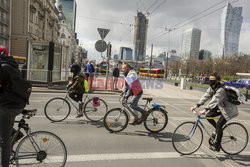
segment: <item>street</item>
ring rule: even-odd
[[[103,126],[102,122],[94,123],[89,121],[84,117],[75,119],[76,113],[73,109],[70,115],[65,121],[58,123],[52,123],[44,116],[44,106],[48,100],[56,96],[63,97],[65,93],[42,93],[36,92],[32,93],[30,104],[27,108],[38,108],[37,115],[28,121],[33,131],[40,130],[44,130],[52,132],[59,136],[65,143],[68,152],[67,167],[78,167],[82,166],[91,167],[116,167],[118,166],[123,167],[132,166],[130,167],[146,166],[150,167],[155,166],[159,167],[166,166],[200,166],[246,166],[250,165],[250,145],[239,155],[233,156],[229,156],[222,152],[218,153],[214,153],[208,149],[208,137],[204,132],[204,141],[202,147],[195,154],[188,156],[182,156],[177,153],[172,146],[171,137],[174,130],[179,124],[185,121],[194,120],[195,116],[190,111],[190,107],[198,102],[199,96],[203,94],[202,92],[186,90],[182,91],[176,87],[164,84],[164,88],[159,90],[148,89],[144,91],[143,97],[154,97],[153,102],[166,105],[169,119],[167,127],[163,131],[158,134],[153,134],[148,132],[143,125],[133,126],[129,125],[124,131],[116,134],[109,133]],[[241,122],[247,129],[250,133],[250,102],[239,106],[240,115],[232,121]],[[112,95],[106,94],[93,94],[89,96],[98,96],[107,102],[109,109],[121,106],[118,100],[119,94]],[[210,125],[205,121],[203,121],[210,130],[213,131]],[[142,105],[145,101],[140,100]]]

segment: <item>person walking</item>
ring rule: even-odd
[[[114,69],[113,72],[113,85],[112,89],[114,90],[118,90],[117,87],[117,85],[118,79],[120,75],[120,71],[118,67],[118,64],[117,64]]]
[[[92,89],[92,85],[94,74],[93,74],[95,71],[94,67],[90,60],[89,60],[87,64],[86,65],[86,78],[89,84],[91,90]]]

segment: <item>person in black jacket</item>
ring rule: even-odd
[[[1,154],[0,152],[1,157],[0,166],[3,167],[7,167],[9,166],[9,162],[11,150],[10,139],[11,141],[11,136],[13,132],[13,128],[15,119],[16,116],[21,113],[26,105],[26,102],[21,98],[12,92],[10,75],[12,74],[9,72],[10,68],[14,68],[18,69],[18,64],[14,61],[13,57],[9,57],[8,55],[8,51],[5,46],[0,46],[0,148]],[[3,64],[7,64],[13,67],[3,66],[3,65]],[[22,137],[21,135],[20,138]]]
[[[118,65],[116,65],[113,72],[113,90],[117,90],[117,85],[118,79],[120,75],[120,71],[118,67]]]

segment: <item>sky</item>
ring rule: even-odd
[[[147,49],[146,54],[151,55],[151,45],[154,44],[153,55],[157,56],[161,53],[173,49],[180,53],[181,51],[182,33],[185,29],[192,28],[199,28],[201,31],[201,40],[200,49],[205,49],[211,51],[215,55],[219,53],[220,35],[220,19],[223,8],[229,1],[235,7],[239,6],[243,8],[243,22],[241,30],[239,46],[239,51],[250,54],[250,0],[76,0],[77,4],[76,30],[81,46],[88,50],[88,58],[92,60],[102,60],[101,54],[95,50],[95,42],[101,39],[99,34],[97,28],[111,29],[109,33],[104,40],[112,44],[112,55],[119,53],[119,47],[129,47],[133,49],[134,29],[135,17],[138,11],[147,14],[149,21],[147,39]],[[169,28],[174,31],[168,32]]]

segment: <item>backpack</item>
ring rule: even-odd
[[[238,105],[242,104],[246,99],[246,98],[240,91],[240,90],[234,87],[230,86],[225,86],[224,89],[226,90],[226,94],[228,98],[228,101],[233,104]]]
[[[9,71],[9,74],[11,82],[11,88],[14,94],[21,98],[28,104],[29,102],[30,94],[31,96],[32,84],[30,82],[23,78],[21,72],[17,69],[10,65],[5,63],[4,63],[0,65],[3,66],[8,67],[12,70]]]

